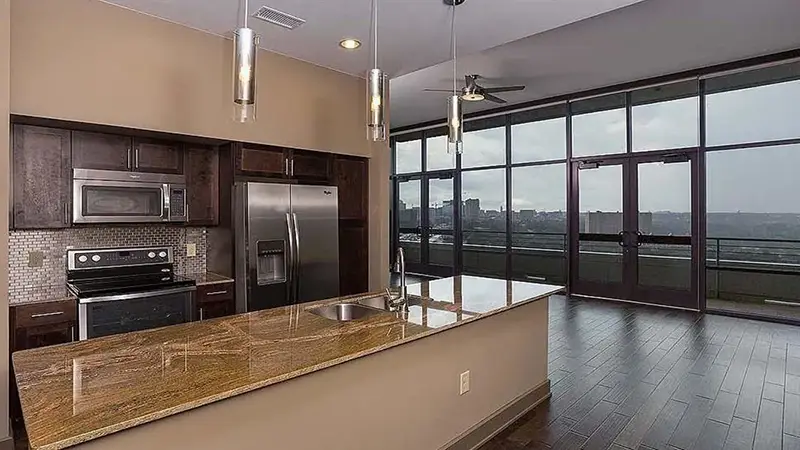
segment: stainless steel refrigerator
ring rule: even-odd
[[[250,182],[238,182],[234,187],[236,299],[237,312],[254,311],[339,296],[338,197],[337,188],[328,186],[293,185]]]

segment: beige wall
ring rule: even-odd
[[[0,408],[0,442],[9,436],[8,417],[9,400],[8,395],[9,364],[8,299],[8,213],[8,194],[10,174],[9,169],[9,83],[10,61],[10,12],[11,0],[0,0],[0,213],[0,258]]]
[[[261,51],[258,56],[258,121],[254,124],[242,125],[231,121],[231,42],[223,38],[94,0],[10,0],[13,4],[11,30],[11,112],[17,114],[113,125],[241,141],[270,144],[370,157],[370,288],[379,289],[387,284],[389,227],[388,214],[389,151],[387,142],[372,146],[366,141],[364,80],[270,52]]]
[[[121,432],[75,447],[82,450],[159,448],[203,450],[234,448],[239,450],[292,449],[368,450],[432,450],[444,447],[479,423],[537,387],[547,380],[548,300],[544,299],[425,338],[324,370]],[[460,373],[466,370],[471,372],[471,391],[460,397],[458,390]]]
[[[12,78],[11,113],[115,125],[350,154],[368,156],[369,148],[365,140],[364,121],[365,89],[361,79],[265,51],[259,52],[257,65],[258,87],[258,122],[242,126],[231,120],[231,41],[226,39],[94,0],[12,0]]]

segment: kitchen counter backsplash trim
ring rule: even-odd
[[[206,255],[207,237],[206,228],[156,224],[143,226],[106,226],[76,227],[60,230],[12,230],[9,234],[9,303],[14,304],[50,300],[53,292],[63,291],[66,281],[66,249],[71,248],[170,246],[174,249],[175,269],[178,273],[202,273],[206,271]],[[186,257],[186,244],[196,244],[196,257]]]

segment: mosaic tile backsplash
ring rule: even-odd
[[[27,301],[48,300],[44,297],[54,290],[63,289],[66,281],[66,250],[72,248],[135,247],[146,246],[172,246],[177,273],[206,272],[206,229],[201,227],[184,227],[165,225],[131,227],[120,226],[73,228],[58,230],[23,230],[11,231],[9,237],[9,303],[21,303]],[[189,242],[196,244],[196,257],[186,257],[186,246]]]

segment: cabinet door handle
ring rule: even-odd
[[[127,148],[127,155],[126,166],[129,171],[131,168],[131,147]]]
[[[137,169],[139,168],[139,149],[137,146],[134,150],[134,168]]]
[[[38,318],[54,316],[63,315],[65,311],[56,311],[54,312],[41,313],[33,314],[32,313],[31,318]]]
[[[64,221],[65,225],[69,225],[70,222],[69,217],[69,204],[68,202],[64,204]]]
[[[284,172],[286,176],[289,176],[289,158],[285,159],[285,168]]]
[[[290,176],[294,177],[294,161],[293,158],[290,162]]]
[[[200,315],[200,319],[202,322],[204,314],[204,309],[201,307],[199,310]]]
[[[70,327],[71,341],[74,342],[75,340],[75,327],[73,326]]]
[[[217,291],[209,292],[205,295],[208,296],[212,296],[226,294],[229,292],[227,290],[223,290],[221,291]]]

